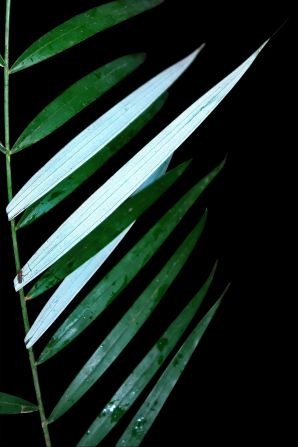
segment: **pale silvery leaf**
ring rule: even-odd
[[[96,272],[118,245],[127,233],[133,224],[131,224],[111,242],[98,253],[79,267],[66,277],[51,297],[40,313],[31,327],[25,338],[26,347],[29,348],[33,346],[36,342],[56,320],[89,280]]]
[[[193,61],[199,52],[203,48],[203,44],[201,47],[182,60],[163,71],[140,87],[121,101],[84,130],[71,141],[62,149],[37,172],[31,178],[14,197],[8,205],[6,209],[9,220],[13,219],[25,209],[31,205],[53,188],[59,183],[91,158],[112,140],[153,103],[161,94],[165,92]]]
[[[56,320],[71,302],[89,280],[101,266],[114,250],[125,236],[132,226],[134,221],[111,242],[94,256],[66,277],[50,298],[37,317],[30,329],[25,338],[25,342],[28,349],[34,345],[38,340]],[[165,173],[170,162],[171,156],[169,159],[144,182],[136,192],[138,192],[143,189]]]
[[[134,193],[137,189],[191,134],[208,116],[224,98],[235,85],[251,65],[267,41],[261,47],[236,69],[206,93],[182,113],[121,168],[74,212],[38,250],[27,263],[22,270],[22,280],[19,284],[17,277],[14,282],[17,291],[46,269],[62,256],[87,235],[110,215],[130,196]]]

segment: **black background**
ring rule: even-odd
[[[129,303],[160,268],[176,245],[193,226],[207,205],[209,210],[208,224],[203,236],[189,262],[150,321],[115,364],[76,406],[51,427],[53,445],[73,446],[107,400],[165,327],[202,283],[216,258],[220,261],[215,283],[196,321],[215,299],[229,280],[233,285],[183,375],[144,442],[148,446],[297,446],[296,417],[296,340],[295,321],[296,307],[294,254],[296,245],[294,234],[296,202],[295,193],[296,157],[297,143],[293,136],[295,93],[295,36],[290,2],[205,2],[168,0],[162,6],[108,30],[54,58],[16,74],[11,77],[11,133],[13,142],[28,122],[52,99],[73,82],[97,67],[124,54],[141,51],[148,53],[145,64],[105,96],[46,139],[16,155],[13,162],[14,191],[18,190],[30,176],[66,142],[120,99],[149,78],[206,42],[207,46],[191,67],[171,89],[169,99],[161,114],[123,152],[123,157],[111,162],[73,197],[37,224],[19,234],[22,264],[26,261],[59,224],[67,216],[130,155],[144,144],[196,99],[244,60],[288,18],[286,24],[272,39],[242,80],[217,109],[175,154],[172,166],[193,156],[194,161],[187,175],[144,218],[96,277],[87,290],[107,271],[138,235],[142,234],[176,197],[228,155],[225,169],[200,200],[161,252],[135,280],[121,298],[72,345],[39,369],[46,402],[46,413],[50,412],[64,389]],[[12,289],[14,272],[8,225],[6,219],[5,160],[0,165],[1,227],[1,390],[34,401],[30,372],[23,344],[23,334],[18,298]],[[11,61],[39,36],[68,18],[100,3],[94,0],[37,2],[12,2],[11,38]],[[1,417],[0,446],[35,446],[43,444],[37,414]],[[30,303],[30,319],[37,315],[45,301],[46,295]],[[112,445],[129,420],[128,416],[117,431],[107,438],[103,445]],[[1,2],[1,33],[3,37],[4,2]],[[37,343],[36,352],[40,351],[46,340]]]

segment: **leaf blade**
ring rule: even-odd
[[[105,247],[96,255],[87,261],[81,266],[65,278],[63,282],[48,301],[32,325],[25,338],[26,348],[29,349],[46,331],[55,321],[84,286],[88,281],[101,266],[121,241],[130,229],[133,224],[132,224]]]
[[[88,445],[98,445],[102,440],[113,428],[136,400],[154,376],[170,354],[182,336],[192,320],[206,295],[213,280],[216,269],[217,263],[216,263],[204,284],[199,291],[184,308],[146,355],[116,392],[90,426],[77,445],[77,447],[82,447]]]
[[[1,392],[0,393],[0,414],[10,414],[27,413],[31,412],[38,411],[38,407],[34,404],[17,396]]]
[[[52,101],[32,120],[24,130],[11,149],[11,153],[16,153],[32,145],[41,140],[56,130],[90,104],[100,97],[111,88],[131,73],[143,63],[145,59],[145,53],[137,53],[121,57],[95,70],[76,82]]]
[[[48,301],[35,321],[26,336],[25,341],[27,348],[32,346],[40,337],[53,323],[75,297],[84,286],[110,255],[125,236],[135,222],[133,222],[126,228],[114,239],[105,247],[98,252],[95,256],[87,261],[64,279],[62,283]],[[164,174],[168,167],[170,160],[167,161],[154,175],[149,178],[149,185]],[[147,184],[143,184],[140,189],[141,190],[148,186]]]
[[[160,4],[161,0],[117,0],[91,9],[81,14],[75,16],[58,26],[41,37],[28,48],[23,53],[12,66],[11,71],[13,73],[29,67],[58,54],[63,51],[106,29]]]
[[[67,144],[38,171],[29,180],[13,198],[9,203],[6,209],[8,216],[10,220],[36,201],[79,168],[92,157],[101,150],[152,104],[162,93],[164,93],[187,68],[193,61],[204,45],[183,59],[164,70],[127,96],[85,129]]]
[[[49,422],[52,422],[60,417],[74,405],[92,386],[101,376],[118,356],[131,340],[151,314],[184,265],[197,242],[201,234],[202,230],[201,226],[197,225],[182,243],[171,258],[116,325],[83,367],[69,386],[55,407],[49,418]]]
[[[167,173],[153,184],[129,199],[120,207],[104,222],[96,228],[84,239],[46,271],[28,293],[28,298],[34,298],[50,288],[70,273],[106,245],[147,209],[180,177],[188,166],[190,162],[185,162]]]
[[[204,190],[223,168],[225,161],[223,161],[206,176],[195,185],[169,210],[163,216],[132,248],[92,290],[71,313],[57,330],[48,343],[42,352],[37,363],[42,363],[57,353],[71,342],[94,321],[109,304],[119,295],[135,276],[149,261],[163,243],[176,227]],[[202,227],[205,225],[207,216],[207,209],[201,221]],[[85,309],[88,309],[88,318],[82,318]],[[123,277],[124,271],[126,280],[123,283]]]
[[[25,266],[27,277],[27,282],[46,268],[45,266],[54,262],[88,233],[93,229],[95,224],[104,220],[122,202],[137,189],[139,185],[151,175],[152,171],[158,168],[194,131],[209,115],[231,90],[241,78],[253,62],[266,43],[261,47],[232,72],[191,105],[123,166],[76,211],[60,227],[43,245],[28,262]],[[22,285],[15,277],[14,283],[17,291]]]
[[[175,385],[180,377],[190,358],[215,314],[227,290],[227,287],[222,295],[200,321],[174,357],[136,414],[116,444],[117,447],[123,446],[136,447],[141,443],[144,437],[152,425],[154,421]]]
[[[4,67],[5,66],[5,62],[1,54],[0,55],[0,66]]]
[[[149,121],[155,117],[155,116],[163,106],[169,94],[165,93],[137,118],[124,130],[108,144],[99,153],[95,155],[72,174],[66,178],[33,205],[26,209],[17,225],[17,229],[23,228],[45,214],[58,204],[78,187],[86,180],[92,176],[101,166],[113,156],[136,135],[146,126]]]

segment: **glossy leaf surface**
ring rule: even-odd
[[[168,95],[164,94],[156,101],[123,131],[105,147],[77,170],[67,177],[42,198],[24,212],[16,228],[21,228],[31,223],[49,211],[77,188],[90,177],[107,161],[113,156],[125,145],[154,117],[164,104]]]
[[[79,168],[101,150],[117,136],[151,105],[157,98],[166,91],[194,60],[200,49],[198,49],[185,58],[175,64],[164,70],[127,96],[76,136],[67,144],[38,171],[29,180],[13,198],[7,206],[7,211],[9,219],[11,219],[41,198],[49,191]]]
[[[145,53],[139,53],[121,57],[95,70],[75,83],[56,98],[49,104],[30,122],[11,149],[12,154],[17,152],[39,141],[47,136],[57,129],[102,95],[127,76],[143,63],[145,59]]]
[[[141,442],[155,420],[181,375],[203,335],[215,314],[222,300],[223,296],[217,301],[201,320],[176,354],[136,414],[119,440],[116,445],[118,447],[122,446],[133,447],[139,446]]]
[[[124,21],[136,15],[152,8],[160,4],[162,0],[117,0],[91,9],[81,14],[75,16],[58,26],[41,37],[28,48],[24,52],[13,65],[11,69],[12,73],[22,70],[51,57],[81,42],[97,33]]]
[[[16,396],[1,392],[0,393],[0,414],[9,414],[28,413],[33,412],[38,410],[38,407],[34,404],[28,401]]]
[[[98,315],[111,303],[153,256],[161,245],[175,228],[186,213],[205,189],[220,171],[225,163],[223,162],[200,181],[173,206],[132,248],[81,302],[66,319],[50,340],[48,344],[40,355],[39,362],[42,362],[50,358],[66,346],[97,318]],[[203,228],[206,221],[207,214],[206,211],[201,223]],[[81,318],[87,310],[88,318]],[[125,275],[125,281],[122,280]]]
[[[110,255],[125,236],[131,227],[132,224],[121,233],[112,241],[98,253],[65,278],[55,292],[48,301],[32,325],[28,333],[26,334],[25,341],[27,349],[33,346],[33,345],[46,331],[56,320],[89,280],[96,272]]]
[[[122,167],[77,210],[73,213],[30,259],[23,269],[26,274],[26,283],[58,259],[94,228],[97,222],[102,222],[121,203],[138,188],[141,183],[180,146],[209,115],[231,90],[251,65],[265,44],[264,44],[235,70],[200,98],[180,115]],[[17,291],[23,284],[16,278],[14,283]]]
[[[69,386],[57,404],[49,418],[51,422],[61,416],[73,406],[92,386],[96,382],[123,350],[132,339],[154,310],[181,269],[187,260],[201,234],[202,230],[200,223],[195,228],[178,248],[174,254],[154,279],[116,325],[110,333],[90,358]]]
[[[27,348],[32,346],[51,325],[58,317],[75,297],[84,286],[110,255],[125,236],[132,226],[133,222],[112,241],[107,246],[102,249],[94,256],[66,277],[44,307],[27,334],[25,340]],[[167,160],[162,166],[160,170],[156,171],[149,179],[149,184],[153,183],[156,179],[162,176],[166,171],[171,160]],[[141,186],[140,191],[149,185],[145,183]]]
[[[190,323],[207,293],[214,276],[216,267],[215,266],[204,284],[198,292],[163,334],[152,348],[117,391],[88,429],[78,444],[78,447],[98,445],[102,440],[113,428],[136,400],[151,380],[170,354]]]
[[[29,298],[34,298],[53,286],[63,279],[70,273],[105,246],[133,222],[155,202],[183,173],[189,164],[188,161],[171,170],[160,179],[145,189],[129,199],[121,206],[105,221],[96,228],[84,239],[58,261],[42,276],[28,293]]]

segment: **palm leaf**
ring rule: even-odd
[[[75,171],[97,153],[101,150],[152,104],[161,94],[165,92],[186,69],[193,61],[202,47],[188,56],[160,73],[133,92],[113,107],[84,130],[71,141],[62,149],[32,177],[14,197],[7,207],[7,211],[9,219],[14,218],[25,209],[42,197],[59,183]]]
[[[13,65],[10,72],[13,73],[29,67],[53,56],[83,41],[99,32],[111,27],[160,4],[163,0],[117,0],[91,9],[68,20],[41,37],[28,48],[24,52]]]
[[[81,302],[68,317],[58,329],[40,355],[38,362],[43,362],[51,357],[66,346],[91,324],[98,315],[117,297],[136,275],[149,261],[164,241],[171,233],[200,195],[223,167],[223,162],[198,183],[187,193],[154,225],[100,282]],[[206,212],[201,221],[202,228],[205,225],[207,214]],[[87,308],[88,310],[88,318],[81,318]],[[122,280],[125,274],[125,281]]]
[[[164,104],[168,95],[165,93],[160,97],[154,103],[114,139],[108,144],[97,154],[61,182],[43,197],[25,211],[18,223],[17,228],[21,228],[31,223],[49,211],[82,184],[86,180],[92,176],[102,165],[114,155],[136,135],[158,112]]]
[[[203,335],[215,314],[227,290],[227,287],[220,297],[198,324],[176,354],[154,387],[116,444],[117,447],[123,446],[132,447],[138,447],[150,428],[177,382],[186,366]],[[91,445],[86,443],[80,445]]]
[[[100,225],[78,244],[55,263],[37,282],[28,293],[28,299],[36,297],[56,284],[73,271],[84,262],[97,253],[141,215],[180,177],[186,169],[190,162],[185,162],[167,173],[164,177],[158,180],[144,190],[129,199],[121,206],[104,222]]]
[[[74,212],[52,235],[31,258],[23,268],[23,281],[19,282],[17,277],[14,282],[16,290],[22,287],[56,261],[85,237],[98,225],[102,222],[122,203],[174,152],[209,115],[231,90],[251,65],[266,43],[266,42],[235,70],[200,98],[180,115],[121,168],[101,187]]]
[[[145,53],[138,53],[125,56],[119,58],[95,70],[75,83],[56,98],[42,110],[24,130],[10,151],[13,153],[17,152],[39,141],[47,136],[57,129],[94,101],[100,97],[106,92],[140,66],[145,60]]]
[[[27,334],[25,340],[27,347],[31,347],[58,317],[83,287],[99,268],[125,236],[133,224],[133,222],[112,241],[98,253],[66,277],[62,283],[55,292],[41,312]],[[161,168],[161,170],[157,171],[149,179],[150,184],[154,182],[158,178],[164,174],[167,169],[170,159]],[[141,185],[140,191],[148,185]]]
[[[33,412],[38,410],[38,407],[34,404],[28,401],[16,396],[1,392],[0,393],[0,414],[9,414],[28,413]]]
[[[98,445],[102,439],[106,436],[126,413],[142,392],[166,360],[183,334],[196,313],[207,293],[213,279],[216,268],[216,263],[209,276],[199,291],[173,322],[167,329],[139,364],[128,377],[106,405],[101,412],[88,429],[78,444],[78,446]]]
[[[45,332],[54,322],[69,304],[101,266],[121,241],[125,236],[131,227],[132,224],[121,233],[111,242],[98,253],[65,278],[64,280],[44,307],[32,325],[25,338],[26,347],[30,348]]]
[[[96,382],[112,363],[116,359],[149,317],[156,307],[164,295],[187,260],[202,232],[202,226],[200,222],[183,242],[162,269],[116,325],[83,367],[69,386],[55,407],[49,418],[50,422],[56,420],[72,407],[92,386]]]

